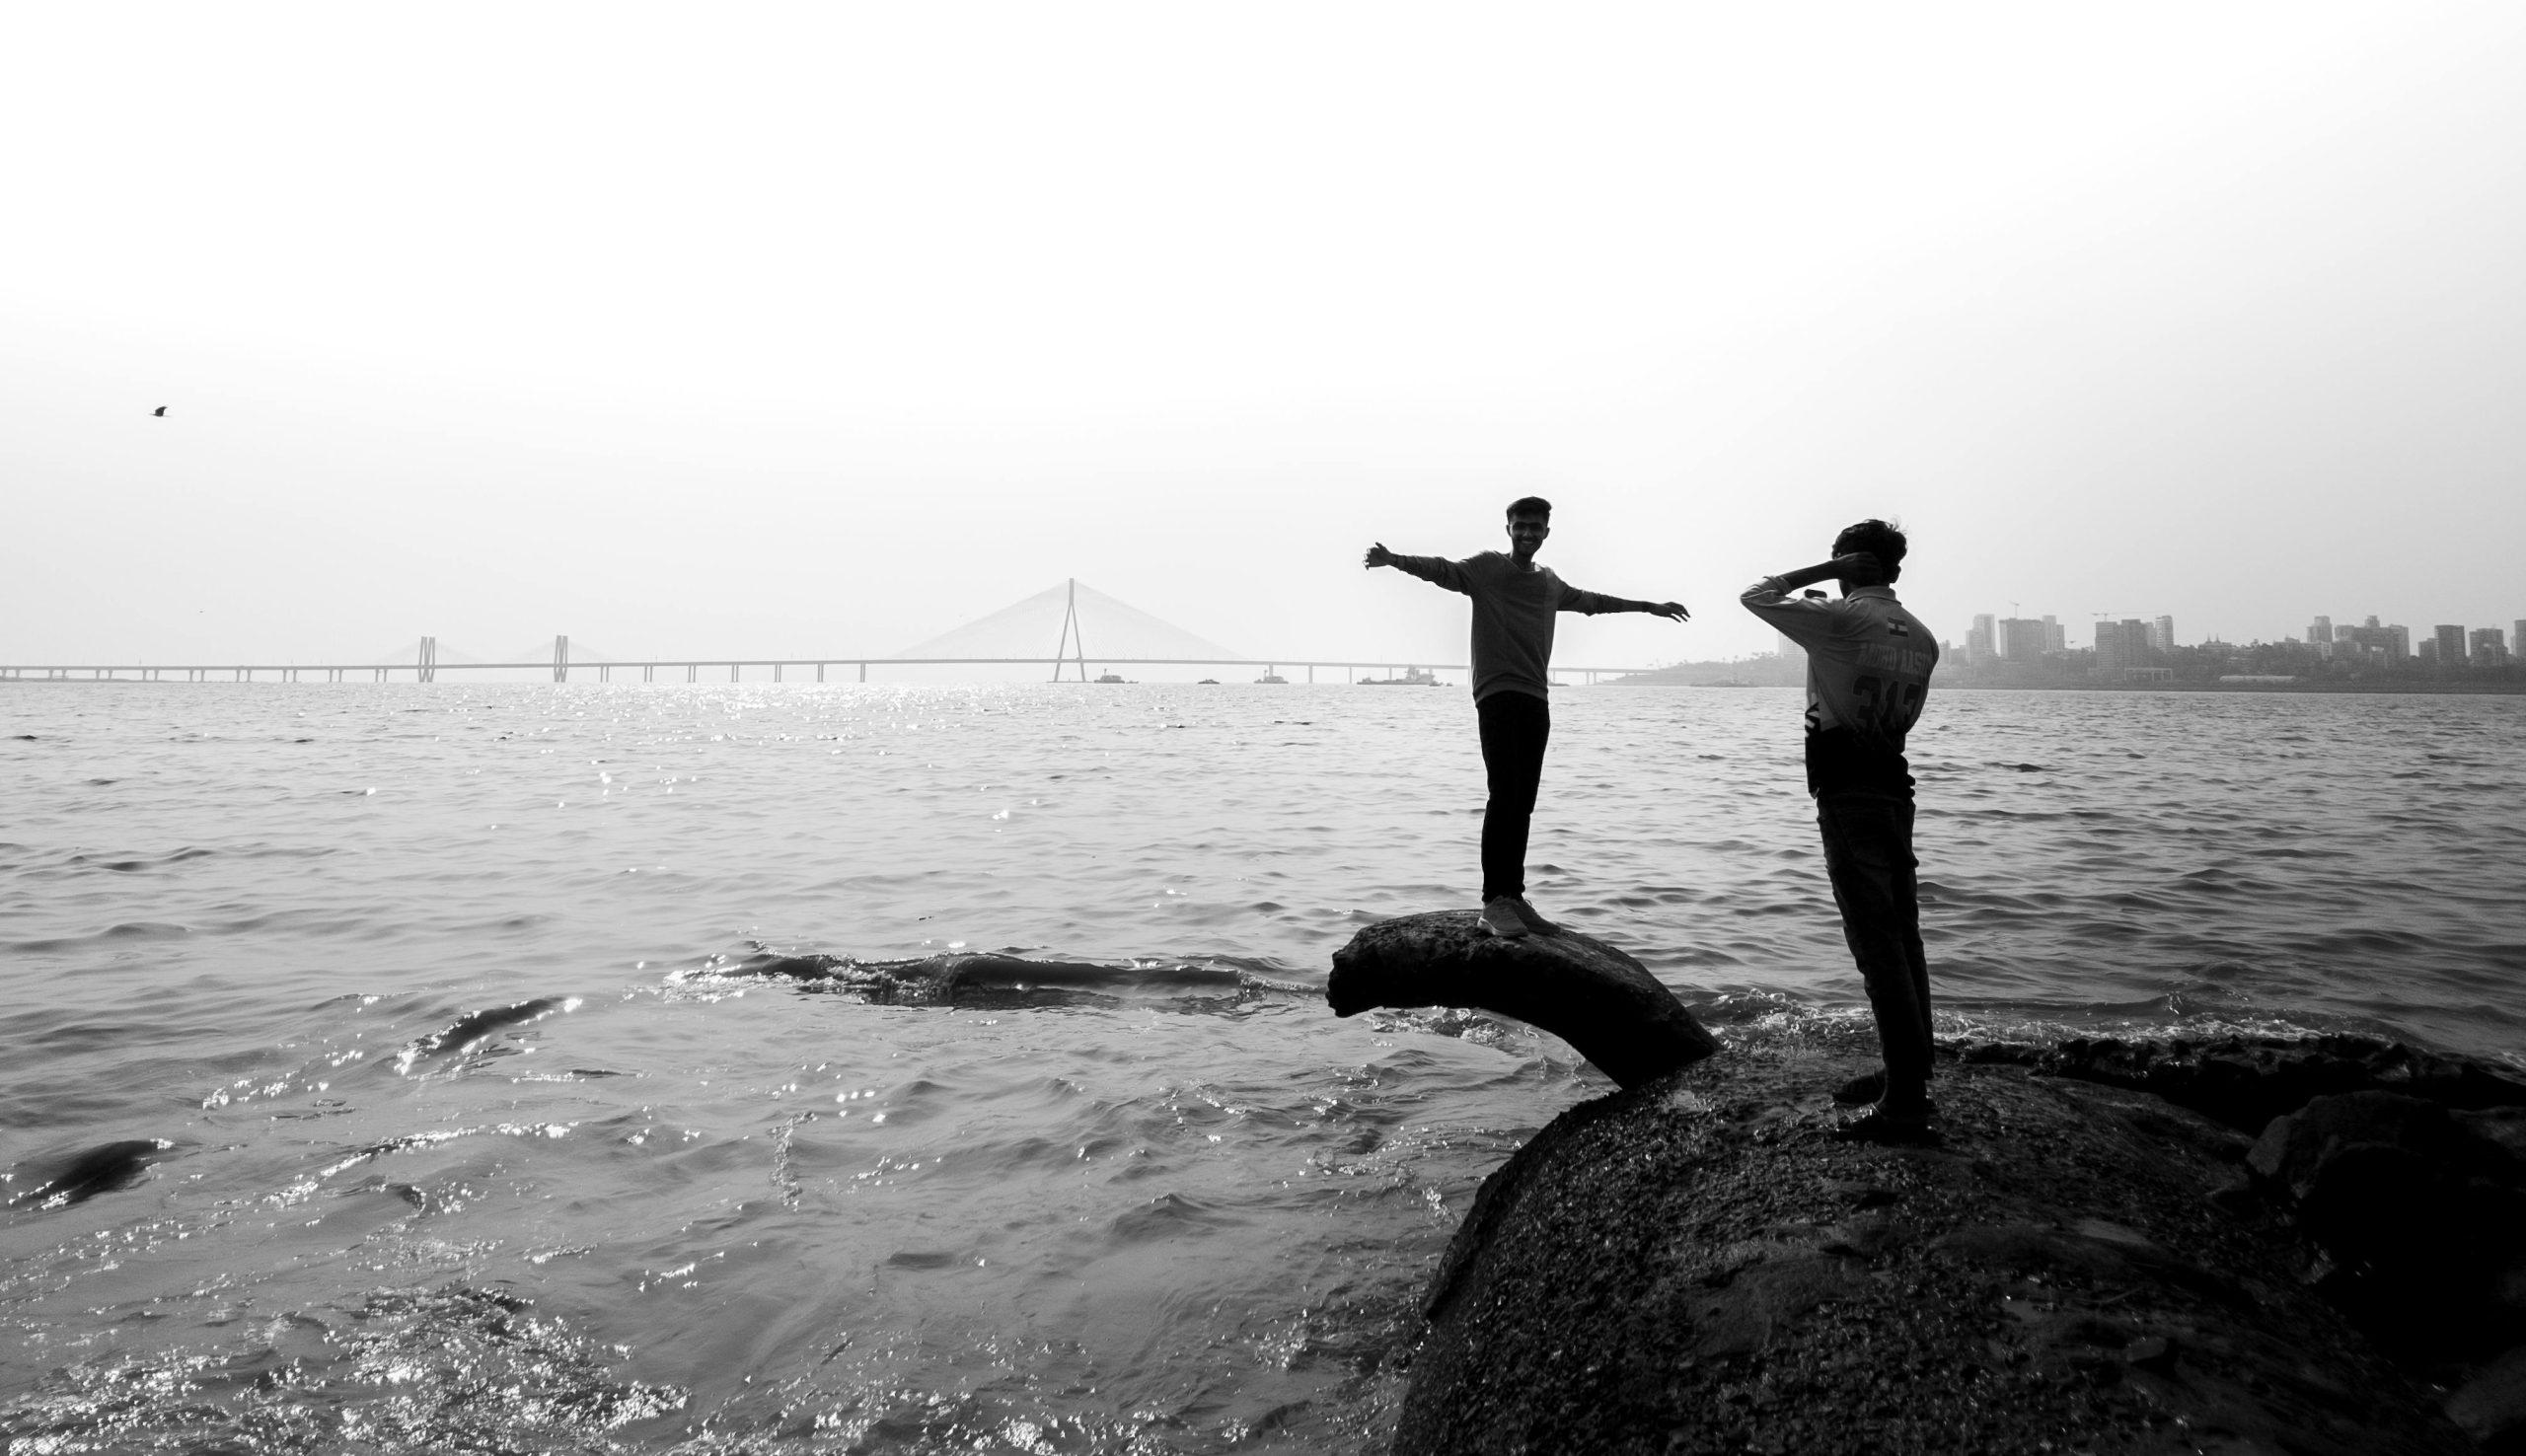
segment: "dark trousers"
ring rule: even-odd
[[[1502,691],[1480,699],[1476,706],[1488,790],[1481,840],[1482,901],[1524,893],[1523,865],[1550,727],[1549,703],[1545,698],[1515,691]]]
[[[1932,1029],[1928,976],[1919,925],[1915,858],[1912,851],[1914,805],[1905,798],[1876,794],[1822,794],[1816,799],[1826,866],[1848,945],[1861,972],[1880,1036],[1890,1102],[1904,1104],[1924,1100],[1931,1070]]]

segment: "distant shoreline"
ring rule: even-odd
[[[2504,679],[2477,682],[2437,680],[2417,681],[2302,678],[2286,681],[2216,682],[2181,681],[2096,682],[2063,678],[2012,681],[1961,676],[1933,676],[1932,689],[1939,692],[1993,691],[2178,693],[2345,693],[2387,695],[2526,695],[2526,680]],[[1774,663],[1759,660],[1746,664],[1699,664],[1606,680],[1597,687],[1730,689],[1745,688],[1796,688],[1804,685],[1803,665],[1787,671]]]
[[[2372,683],[2333,683],[2321,681],[2239,683],[2189,683],[2171,682],[2116,684],[2059,682],[1949,682],[1933,679],[1932,688],[1938,692],[2043,692],[2234,694],[2238,693],[2414,695],[2526,695],[2526,683],[2379,685]],[[1608,681],[1597,687],[1731,689],[1799,687],[1799,683],[1745,681],[1658,681],[1635,677]]]

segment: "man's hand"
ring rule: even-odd
[[[1688,621],[1691,618],[1689,612],[1682,604],[1672,601],[1654,605],[1645,604],[1642,610],[1649,614],[1676,621]]]
[[[1364,556],[1364,568],[1371,569],[1393,564],[1396,555],[1378,542],[1367,549]]]

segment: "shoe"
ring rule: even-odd
[[[1851,1106],[1867,1106],[1879,1102],[1884,1096],[1886,1084],[1886,1073],[1881,1069],[1860,1075],[1844,1083],[1831,1094],[1835,1103]]]
[[[1539,935],[1552,935],[1559,932],[1560,927],[1537,912],[1523,895],[1504,897],[1531,933]]]
[[[1492,935],[1502,938],[1523,938],[1530,934],[1528,925],[1516,910],[1511,897],[1500,897],[1486,903],[1480,914],[1481,922]]]
[[[1926,1109],[1917,1113],[1890,1113],[1881,1103],[1862,1115],[1833,1128],[1830,1135],[1837,1140],[1887,1145],[1937,1145],[1944,1140],[1935,1125],[1933,1112]]]

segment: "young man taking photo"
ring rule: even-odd
[[[1929,985],[1919,924],[1912,837],[1915,810],[1904,740],[1920,713],[1939,653],[1934,637],[1897,600],[1892,588],[1908,546],[1900,529],[1873,518],[1849,527],[1835,539],[1830,559],[1757,582],[1741,596],[1742,605],[1804,648],[1808,658],[1805,757],[1808,785],[1815,799],[1829,879],[1851,952],[1861,972],[1881,1042],[1884,1072],[1858,1079],[1836,1094],[1838,1100],[1875,1102],[1867,1113],[1836,1129],[1838,1137],[1877,1142],[1924,1142],[1936,1139],[1929,1088],[1933,1051]],[[1792,594],[1826,578],[1839,582],[1840,600]]]
[[[1549,534],[1550,502],[1529,495],[1507,507],[1508,552],[1488,551],[1461,560],[1399,554],[1376,543],[1365,552],[1365,567],[1390,566],[1471,599],[1472,690],[1488,785],[1481,844],[1483,923],[1494,935],[1513,938],[1557,930],[1524,898],[1523,862],[1549,730],[1549,663],[1557,613],[1639,612],[1686,621],[1690,615],[1679,602],[1650,603],[1606,596],[1570,586],[1533,559]]]

